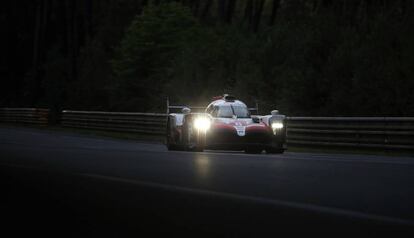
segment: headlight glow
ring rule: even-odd
[[[205,131],[209,130],[209,129],[211,125],[211,124],[210,120],[206,117],[199,117],[194,120],[194,127],[199,130]]]
[[[274,130],[278,129],[282,129],[284,127],[283,123],[279,122],[273,122],[271,125],[272,129]]]

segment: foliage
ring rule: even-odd
[[[187,42],[191,42],[195,31],[196,21],[189,9],[177,3],[167,3],[157,6],[150,6],[145,9],[143,13],[135,18],[127,30],[125,36],[121,42],[120,46],[117,50],[117,57],[113,60],[113,64],[115,90],[114,95],[115,107],[125,110],[151,110],[161,98],[165,100],[164,93],[164,85],[168,82],[169,74],[168,70],[169,66],[174,60],[179,53],[185,46]],[[149,99],[155,104],[148,103]]]
[[[176,0],[78,0],[70,1],[40,0],[27,5],[26,11],[20,12],[18,4],[10,3],[10,12],[0,10],[0,18],[12,21],[4,26],[8,32],[0,64],[0,70],[5,82],[0,101],[1,106],[39,106],[50,107],[57,111],[63,108],[89,110],[135,111],[165,111],[165,98],[175,103],[198,105],[206,105],[211,97],[225,93],[233,93],[252,106],[257,99],[262,113],[266,113],[275,108],[288,115],[313,116],[414,116],[414,32],[413,2],[407,1],[376,1],[358,0],[354,1],[296,0],[285,1],[277,0],[196,0],[192,1]]]

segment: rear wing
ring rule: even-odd
[[[248,109],[252,114],[252,112],[256,112],[256,115],[259,115],[259,106],[257,100],[255,103],[255,107],[253,108],[248,108]]]
[[[199,111],[197,112],[203,111],[207,108],[206,107],[194,106],[176,105],[170,105],[169,99],[167,97],[167,101],[166,103],[167,105],[167,109],[166,113],[168,114],[172,112],[171,111],[177,110],[181,110],[184,108],[189,108],[193,111]],[[256,100],[255,107],[251,108],[248,108],[248,109],[251,113],[254,112],[255,112],[257,116],[259,113],[259,108],[258,103]]]
[[[171,113],[171,111],[181,110],[180,111],[180,113],[183,108],[189,108],[193,111],[199,111],[197,112],[203,111],[203,113],[206,108],[207,107],[194,106],[178,105],[170,105],[169,99],[167,97],[167,114]]]

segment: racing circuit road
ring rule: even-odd
[[[71,237],[92,236],[118,237],[133,234],[177,233],[206,234],[223,234],[229,236],[290,232],[328,231],[333,232],[381,232],[385,230],[412,232],[414,225],[414,158],[359,155],[317,154],[288,152],[282,155],[251,155],[238,152],[169,152],[162,144],[129,141],[25,128],[2,126],[0,130],[0,170],[2,184],[1,207],[3,227],[16,234],[24,233]]]

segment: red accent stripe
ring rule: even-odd
[[[235,131],[237,130],[231,125],[226,124],[222,123],[215,123],[214,125],[213,123],[213,128],[220,129],[225,129]]]
[[[271,132],[271,129],[269,127],[262,125],[250,125],[246,127],[246,133],[251,132]]]

